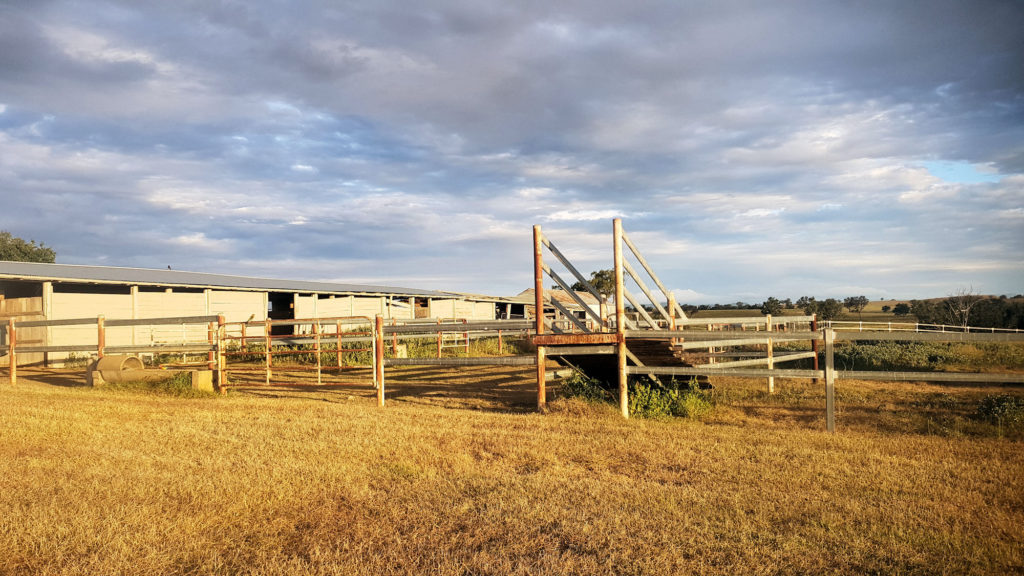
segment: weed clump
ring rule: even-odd
[[[1024,398],[1020,398],[1007,394],[998,394],[984,397],[979,404],[977,414],[979,418],[996,424],[1011,425],[1024,423]]]
[[[673,379],[668,385],[662,386],[653,383],[649,385],[638,381],[631,384],[629,397],[630,409],[630,414],[637,417],[657,419],[672,417],[678,417],[700,420],[712,411],[713,406],[706,392],[700,389],[694,378],[684,384],[680,384]]]
[[[713,410],[713,405],[707,392],[700,389],[695,378],[682,384],[674,379],[665,386],[652,382],[648,384],[640,380],[632,380],[629,384],[629,411],[631,416],[652,419],[661,419],[675,417],[701,420]],[[562,393],[569,398],[575,398],[594,403],[614,403],[616,396],[603,382],[576,371],[562,382]]]
[[[610,402],[613,398],[609,390],[603,387],[600,381],[590,377],[579,371],[573,371],[573,373],[561,382],[561,390],[566,397],[581,399],[590,402]]]

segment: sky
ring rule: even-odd
[[[510,295],[532,286],[532,225],[540,225],[545,235],[584,272],[612,267],[612,218],[622,218],[626,232],[680,302],[698,304],[812,296],[910,299],[951,295],[959,290],[1014,295],[1024,287],[1024,2],[987,0],[567,2],[396,1],[282,1],[0,0],[0,229],[54,247],[59,263],[141,267]]]

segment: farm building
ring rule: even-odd
[[[555,288],[543,291],[545,298],[549,303],[552,299],[557,302],[576,319],[585,320],[589,317],[587,312],[579,303],[576,298],[582,300],[594,315],[602,317],[608,312],[602,308],[602,303],[589,292],[581,291],[575,291],[576,299],[572,297],[567,291]],[[524,312],[522,313],[532,316],[534,307],[535,292],[532,288],[523,291],[514,298]],[[545,306],[545,314],[550,317],[559,318],[563,316],[562,312],[558,310],[553,306]]]
[[[386,319],[441,318],[494,319],[501,298],[463,295],[447,292],[380,286],[269,279],[169,270],[13,262],[1,261],[0,266],[0,321],[52,320],[103,316],[108,319],[135,319],[223,314],[227,322],[270,319],[323,318],[382,315]],[[78,337],[75,331],[38,328],[34,334],[24,334],[25,342],[33,341],[41,345],[59,345]],[[138,340],[154,337],[126,328],[112,343],[135,344]],[[41,358],[25,358],[26,362],[40,362]]]

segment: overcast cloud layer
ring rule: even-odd
[[[585,271],[611,266],[611,218],[617,217],[680,301],[698,303],[812,295],[910,298],[946,295],[966,286],[983,293],[1024,293],[1024,2],[1009,1],[747,2],[356,2],[108,1],[2,1],[0,12],[0,228],[56,248],[59,262],[164,268],[299,279],[373,283],[507,295],[532,284],[532,224],[536,224]]]

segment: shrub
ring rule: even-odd
[[[637,382],[631,386],[629,397],[629,411],[632,416],[644,418],[665,418],[672,415],[672,410],[677,398],[675,391],[662,389]]]
[[[712,411],[713,406],[706,392],[700,389],[695,379],[690,380],[683,385],[673,379],[667,386],[648,385],[638,382],[631,386],[630,397],[630,413],[635,416],[645,418],[663,418],[671,416],[694,419],[701,419]]]
[[[681,391],[677,396],[673,408],[673,415],[681,417],[700,420],[712,412],[713,406],[705,392],[697,388],[691,387]]]
[[[1005,424],[1011,424],[1024,423],[1024,398],[1020,398],[1007,394],[999,394],[997,395],[989,395],[982,399],[978,408],[977,413],[980,418],[994,423]]]
[[[561,384],[561,390],[566,397],[572,397],[581,399],[592,402],[597,402],[610,401],[612,398],[610,393],[606,389],[602,387],[600,381],[590,377],[579,371],[574,371],[573,374],[563,380]]]

